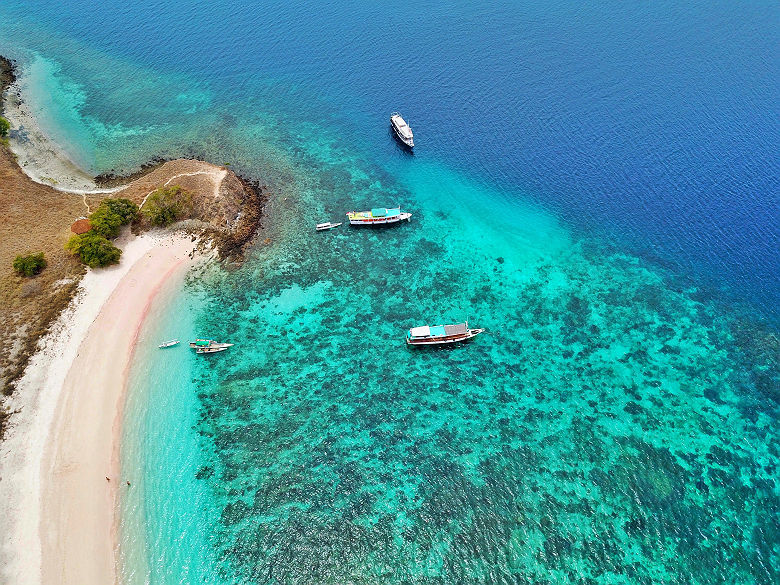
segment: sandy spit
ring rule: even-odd
[[[0,583],[15,584],[107,585],[116,582],[116,491],[123,482],[119,475],[118,449],[127,377],[136,338],[153,300],[164,286],[174,286],[194,262],[188,255],[193,246],[188,237],[148,234],[124,241],[122,262],[116,267],[87,272],[77,294],[39,346],[16,390],[9,407],[19,411],[5,440],[0,445]]]

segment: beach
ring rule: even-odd
[[[4,517],[10,519],[2,549],[3,583],[114,583],[116,538],[115,500],[119,489],[133,489],[121,478],[118,457],[121,417],[128,372],[138,332],[155,298],[164,287],[175,286],[194,262],[188,255],[194,246],[188,238],[167,234],[139,236],[124,242],[122,263],[115,267],[87,273],[74,300],[42,342],[40,351],[33,357],[13,397],[13,408],[18,411],[8,437],[2,444],[4,467],[0,488]]]
[[[70,163],[66,154],[37,127],[35,117],[28,112],[23,121],[17,117],[26,105],[18,86],[13,85],[6,95],[5,110],[15,129],[8,148],[0,146],[0,206],[5,218],[0,231],[0,288],[5,302],[0,308],[0,330],[8,348],[0,361],[0,386],[4,395],[0,420],[0,583],[116,583],[120,490],[133,489],[120,471],[119,450],[129,372],[139,331],[162,291],[174,291],[204,249],[213,248],[220,258],[239,259],[251,243],[262,213],[261,189],[241,179],[226,168],[195,160],[180,159],[154,165],[150,170],[116,178],[117,187],[101,190],[87,173]],[[141,205],[156,188],[179,185],[192,196],[193,209],[180,226],[188,233],[153,229],[135,237],[127,228],[114,243],[123,250],[119,265],[89,271],[63,249],[74,220],[91,214],[111,192]],[[34,250],[43,250],[49,266],[34,279],[24,279],[11,270],[13,256]],[[148,230],[149,226],[135,225],[133,231]]]
[[[0,80],[9,128],[0,162],[0,584],[371,584],[634,583],[754,585],[780,584],[780,245],[776,51],[778,3],[511,3],[326,3],[314,13],[308,4],[216,0],[204,11],[180,0],[162,4],[2,1],[0,9],[0,54],[11,60]],[[145,210],[118,243],[125,251],[116,267],[91,271],[63,248],[78,220],[96,213],[107,197],[128,198]],[[192,211],[172,227],[189,233],[181,251],[212,249],[215,259],[196,266],[151,225],[160,190],[177,186],[192,194]],[[414,327],[467,323],[485,332],[460,346],[411,348],[404,339]],[[399,207],[412,221],[384,227],[351,226],[348,212]],[[15,258],[43,252],[48,266],[34,278],[16,274]],[[195,355],[185,341],[204,336],[234,345],[221,354]],[[411,151],[396,140],[389,121],[399,111],[415,135]],[[162,351],[157,344],[175,336],[185,343]],[[344,223],[335,230],[315,231],[324,221]]]

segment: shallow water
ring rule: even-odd
[[[40,2],[32,14],[13,1],[0,7],[0,52],[14,52],[51,92],[38,108],[73,158],[94,172],[131,167],[157,155],[196,154],[262,178],[274,192],[257,245],[241,270],[198,273],[148,321],[134,364],[122,458],[133,485],[122,502],[122,572],[126,583],[776,583],[779,560],[777,279],[777,123],[771,112],[775,6],[756,3],[739,9],[708,5],[589,8],[562,2],[539,8],[522,3],[385,5],[216,2],[203,6],[170,1],[126,6],[111,2],[98,16],[76,1],[65,15],[56,3]],[[465,320],[488,331],[464,347],[411,351],[402,342],[407,327]],[[353,209],[396,204],[414,213],[411,223],[382,230],[348,228],[314,234],[313,225]],[[227,352],[197,359],[185,348],[157,351],[158,340],[203,335],[237,343]],[[387,133],[386,112],[399,107],[411,120],[419,144],[414,155],[405,154]]]
[[[179,349],[188,371],[158,388],[177,392],[188,406],[196,395],[197,408],[150,410],[172,437],[184,429],[189,444],[199,442],[197,470],[186,460],[184,485],[172,490],[198,499],[157,497],[171,507],[156,528],[167,540],[150,567],[153,582],[190,582],[177,567],[205,576],[203,582],[309,583],[556,582],[772,583],[777,573],[777,340],[771,332],[723,314],[715,302],[655,267],[596,240],[575,239],[551,217],[533,206],[511,205],[487,189],[441,167],[415,166],[415,183],[400,179],[386,197],[414,201],[423,209],[410,224],[384,230],[339,229],[324,234],[292,229],[271,247],[261,247],[243,269],[191,281],[188,304],[160,317],[183,337],[203,333],[238,343],[228,352],[198,360]],[[464,347],[427,351],[410,350],[403,344],[404,329],[420,323],[453,321],[466,316],[489,331]],[[321,188],[343,193],[363,184],[380,185],[385,176],[344,174],[341,161],[321,167],[301,197],[321,200]],[[149,380],[153,370],[167,367],[168,355],[153,351],[137,364],[137,380]],[[181,537],[207,526],[208,556],[199,556]],[[166,446],[174,460],[160,464],[166,471],[175,468],[179,442]],[[302,222],[309,227],[322,211],[302,209]],[[180,517],[195,523],[186,530],[166,519]]]

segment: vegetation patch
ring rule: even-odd
[[[95,212],[89,216],[89,220],[91,227],[91,231],[105,238],[110,239],[114,238],[118,236],[123,222],[121,217],[106,206],[101,204]]]
[[[65,249],[71,253],[78,256],[83,263],[93,268],[106,266],[120,262],[121,250],[108,241],[119,235],[121,226],[130,223],[138,217],[138,206],[128,199],[104,199],[89,218],[91,229],[85,233],[72,236],[65,245]]]
[[[43,251],[38,253],[18,256],[14,259],[13,266],[14,271],[21,276],[30,277],[37,275],[47,266]]]
[[[130,223],[138,217],[139,209],[137,205],[129,199],[117,198],[111,198],[109,199],[104,199],[98,208],[107,208],[113,213],[121,218],[123,225]]]
[[[142,212],[151,225],[162,227],[167,226],[176,221],[184,218],[188,216],[192,213],[192,201],[191,194],[176,184],[175,186],[159,188],[149,195],[146,201],[143,205]]]
[[[93,268],[102,267],[118,263],[121,255],[121,250],[112,244],[109,240],[95,232],[91,230],[88,233],[72,236],[65,245],[65,249],[73,254],[78,256],[83,263]]]

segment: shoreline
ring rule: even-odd
[[[120,486],[119,447],[127,381],[136,339],[150,308],[161,291],[177,283],[196,262],[189,255],[194,245],[189,239],[178,235],[144,235],[125,241],[123,261],[118,267],[89,272],[80,283],[78,294],[40,345],[11,399],[15,422],[1,445],[0,510],[9,521],[0,551],[2,583],[65,583],[102,585],[116,582],[117,520],[116,500]]]
[[[264,185],[239,177],[226,168],[195,160],[153,161],[125,177],[108,173],[94,178],[73,163],[36,122],[34,108],[24,100],[24,71],[18,71],[13,62],[2,58],[1,101],[12,127],[9,147],[1,146],[0,171],[14,180],[0,183],[0,195],[19,206],[55,208],[45,197],[57,202],[59,215],[26,227],[11,217],[3,236],[10,254],[18,244],[18,228],[48,237],[46,253],[51,265],[35,282],[41,291],[47,285],[61,292],[62,302],[55,306],[39,295],[51,315],[31,334],[9,391],[0,404],[0,436],[8,428],[0,443],[0,514],[5,520],[0,538],[0,583],[99,585],[118,582],[119,489],[127,487],[121,477],[119,453],[129,374],[138,334],[161,291],[170,291],[203,256],[194,251],[213,249],[218,258],[239,262],[258,231],[267,195]],[[119,265],[87,271],[62,249],[71,222],[109,193],[141,202],[155,189],[174,181],[192,193],[196,204],[193,216],[180,224],[187,234],[153,231],[133,238],[127,228],[114,243],[124,251]],[[26,283],[15,277],[6,277],[8,289],[38,313],[40,309],[20,293]],[[24,322],[18,329],[13,307],[6,321],[14,335],[27,335]],[[62,278],[63,265],[75,272]],[[36,240],[24,245],[37,249],[41,244]]]
[[[31,180],[62,192],[78,194],[99,194],[115,192],[117,188],[110,189],[100,188],[89,174],[69,158],[65,152],[52,140],[46,134],[37,122],[34,111],[24,96],[31,90],[26,89],[24,72],[17,72],[15,79],[4,92],[4,101],[3,115],[11,124],[9,135],[10,148],[17,158],[17,164]]]
[[[39,123],[29,97],[32,93],[26,73],[12,60],[0,56],[0,112],[11,124],[7,145],[16,158],[17,165],[30,180],[65,194],[86,195],[105,195],[115,193],[172,159],[153,159],[142,165],[137,170],[127,173],[107,172],[94,176],[71,159],[59,143],[48,136]]]
[[[38,120],[32,98],[34,91],[30,86],[31,82],[29,71],[19,67],[15,61],[0,56],[0,68],[3,74],[0,80],[0,113],[12,124],[8,137],[8,144],[15,157],[18,166],[30,180],[64,193],[82,195],[97,195],[114,193],[130,182],[99,184],[91,174],[72,159],[61,145],[49,136]]]
[[[68,227],[75,221],[90,214],[104,197],[127,197],[140,205],[153,190],[173,183],[193,193],[194,210],[179,226],[198,238],[201,248],[215,246],[222,261],[240,263],[261,226],[264,208],[269,196],[267,188],[256,181],[240,177],[227,168],[200,160],[154,158],[133,172],[110,171],[94,177],[72,163],[65,152],[36,121],[34,100],[27,100],[26,92],[36,89],[25,83],[27,73],[14,62],[0,55],[0,112],[4,109],[12,124],[8,144],[0,144],[0,207],[9,205],[10,213],[0,231],[0,265],[10,267],[7,271],[0,269],[0,292],[12,300],[0,314],[0,333],[11,342],[11,351],[0,357],[0,391],[9,396],[35,350],[35,345],[72,298],[85,269],[62,249],[70,234]],[[14,257],[34,250],[44,251],[49,265],[42,274],[29,281],[16,276],[10,269]],[[10,417],[0,396],[0,441]]]

